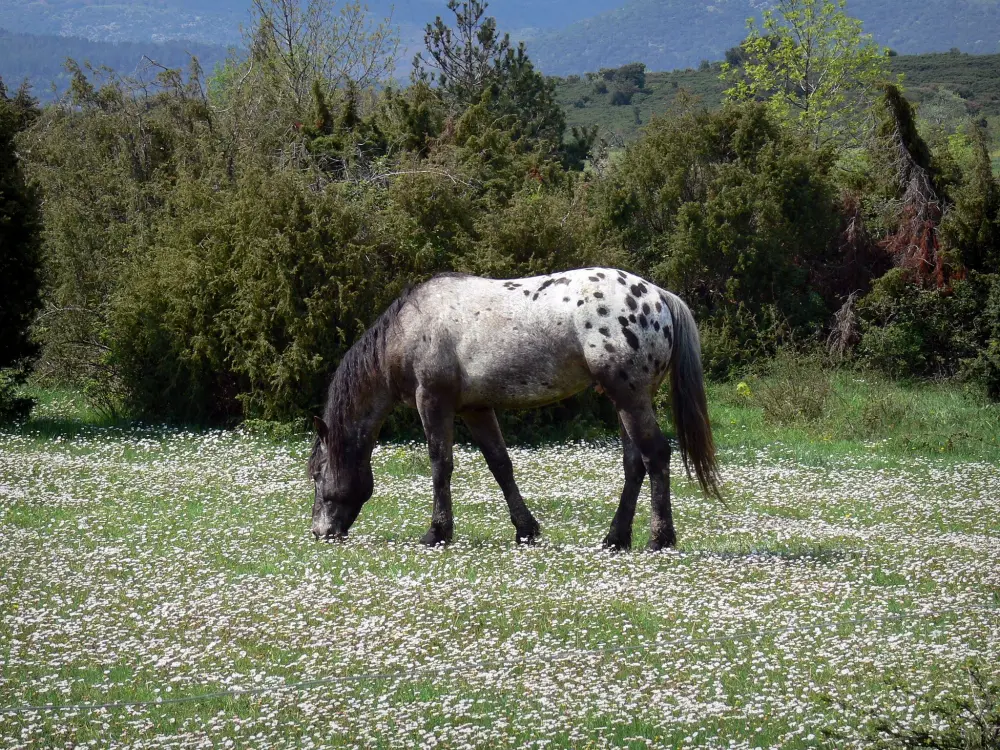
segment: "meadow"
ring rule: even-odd
[[[932,705],[969,695],[969,666],[993,683],[1000,679],[1000,473],[997,467],[1000,410],[953,386],[911,388],[840,374],[788,395],[804,375],[711,386],[710,396],[725,476],[726,504],[701,497],[675,457],[673,469],[679,548],[658,555],[644,552],[649,502],[640,503],[635,551],[615,555],[599,548],[624,479],[616,440],[516,448],[511,452],[522,491],[543,526],[543,542],[530,548],[516,546],[500,493],[479,454],[469,446],[457,449],[455,474],[456,542],[446,549],[424,549],[417,541],[430,518],[430,476],[422,444],[383,444],[375,451],[376,492],[345,543],[318,543],[309,534],[311,487],[306,475],[307,436],[276,440],[245,430],[198,430],[108,422],[87,411],[73,395],[47,392],[29,423],[0,430],[0,748],[52,746],[151,747],[869,747],[877,721],[903,728],[946,725]]]

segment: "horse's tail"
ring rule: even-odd
[[[673,321],[673,349],[671,365],[671,380],[672,414],[678,442],[685,469],[690,477],[692,466],[703,492],[721,499],[719,485],[720,475],[708,412],[701,359],[701,350],[699,334],[694,318],[687,305],[678,297],[668,292],[665,296]]]

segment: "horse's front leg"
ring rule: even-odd
[[[421,540],[425,545],[432,546],[451,542],[453,534],[453,516],[450,484],[453,471],[453,441],[455,409],[451,398],[420,388],[416,395],[417,407],[427,439],[429,455],[432,466],[433,496],[434,500],[431,525]]]

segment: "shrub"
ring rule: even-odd
[[[41,231],[40,198],[37,188],[27,181],[15,144],[15,138],[35,120],[39,114],[36,103],[24,86],[11,99],[0,79],[0,250],[0,369],[15,366],[36,356],[36,346],[29,336],[29,327],[41,303]]]
[[[0,371],[0,423],[24,420],[28,418],[36,403],[35,399],[22,396],[20,392],[20,386],[24,380],[24,375],[22,371],[9,369]]]
[[[872,290],[858,305],[861,334],[858,353],[863,362],[893,376],[911,375],[941,377],[958,374],[963,362],[975,359],[980,352],[982,335],[979,329],[982,323],[980,312],[985,305],[985,293],[988,289],[984,280],[976,276],[954,282],[951,289],[928,289],[911,281],[905,269],[898,268],[890,271],[876,282]]]
[[[762,407],[765,418],[769,423],[786,426],[805,422],[815,422],[824,416],[832,391],[831,376],[829,371],[812,358],[795,354],[785,350],[765,367],[766,378],[756,378],[750,388],[755,403]]]
[[[830,318],[825,302],[809,287],[810,264],[822,257],[837,234],[837,207],[829,177],[830,156],[787,134],[759,104],[730,105],[719,112],[691,111],[663,118],[653,118],[640,141],[629,147],[616,170],[595,190],[596,210],[605,230],[624,247],[633,268],[686,298],[705,332],[706,365],[711,372],[722,374],[774,351],[777,339],[761,340],[761,333],[810,335]]]

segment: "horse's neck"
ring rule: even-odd
[[[351,398],[346,399],[335,405],[328,421],[347,431],[349,437],[363,456],[370,456],[380,428],[395,404],[395,400],[387,384],[380,378],[374,377]]]

